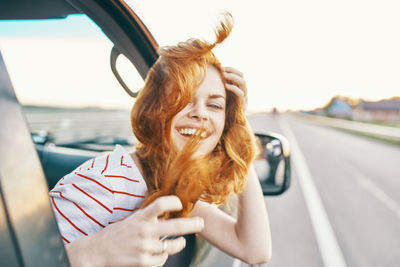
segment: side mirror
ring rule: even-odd
[[[288,141],[284,136],[277,134],[260,134],[256,133],[256,142],[259,149],[259,153],[253,163],[257,174],[259,178],[264,195],[279,195],[286,191],[290,185],[290,177],[291,173],[290,166],[290,150]]]

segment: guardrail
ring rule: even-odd
[[[360,122],[326,117],[317,115],[313,115],[301,113],[297,113],[296,115],[318,124],[339,129],[360,133],[366,135],[377,137],[396,142],[400,142],[400,128],[385,126],[375,125],[367,123]]]

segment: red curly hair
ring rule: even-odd
[[[198,145],[200,137],[193,137],[184,147],[181,151],[177,151],[171,139],[170,133],[172,118],[190,102],[196,90],[203,80],[208,66],[212,66],[217,69],[223,82],[225,82],[220,63],[211,50],[227,38],[233,28],[233,18],[229,13],[225,13],[219,27],[215,28],[216,40],[213,44],[197,39],[190,39],[175,46],[162,47],[159,51],[160,56],[147,75],[144,86],[138,96],[131,112],[131,122],[134,133],[139,142],[136,149],[148,187],[148,195],[144,202],[144,207],[159,197],[166,195],[175,195],[179,197],[183,205],[183,209],[179,212],[165,215],[165,217],[181,217],[188,216],[198,200],[202,200],[209,203],[222,204],[232,193],[239,193],[245,186],[249,167],[255,154],[254,137],[247,123],[239,97],[233,93],[227,90],[225,125],[220,142],[210,154],[200,157],[192,157]]]

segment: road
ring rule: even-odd
[[[248,117],[255,132],[274,131],[287,136],[292,146],[292,185],[288,192],[278,197],[265,197],[270,216],[273,245],[273,259],[265,266],[272,267],[335,267],[400,267],[400,148],[340,131],[316,125],[292,115],[278,115],[254,114]],[[233,266],[247,266],[234,261]]]

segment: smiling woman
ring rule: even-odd
[[[268,261],[271,249],[268,217],[259,181],[251,165],[255,154],[254,136],[248,125],[244,112],[247,90],[242,73],[232,68],[223,68],[211,50],[227,38],[233,26],[232,16],[227,12],[216,31],[216,40],[213,44],[193,38],[174,46],[164,47],[159,50],[160,56],[149,72],[131,112],[131,121],[133,132],[138,140],[135,152],[129,153],[118,145],[113,152],[89,160],[61,179],[50,193],[52,203],[63,239],[69,252],[98,233],[107,233],[126,218],[134,217],[170,195],[176,196],[182,206],[168,211],[158,212],[156,218],[160,220],[185,217],[200,217],[205,227],[198,233],[216,246],[231,255],[250,263],[259,263]],[[142,248],[141,253],[152,260],[165,261],[168,246],[181,246],[182,238],[167,241],[158,234],[147,235],[144,229],[143,240],[137,241],[153,245]],[[241,207],[237,220],[215,207],[237,193]]]
[[[150,71],[144,87],[140,93],[132,110],[132,124],[134,133],[140,143],[137,152],[146,177],[152,177],[148,181],[150,195],[145,203],[149,203],[158,197],[172,193],[178,195],[183,202],[182,215],[188,215],[198,199],[202,199],[212,203],[220,204],[232,193],[239,193],[245,184],[247,171],[254,155],[253,138],[244,116],[242,103],[239,99],[242,95],[237,95],[224,86],[228,82],[220,63],[211,50],[228,36],[233,26],[230,16],[226,15],[224,22],[218,30],[216,43],[210,43],[196,39],[191,39],[176,46],[164,47],[160,50],[160,57]],[[188,133],[194,130],[199,131],[199,137],[188,138]],[[235,142],[235,137],[243,141],[241,143]],[[194,152],[196,159],[191,159]],[[189,138],[193,142],[187,142]]]
[[[194,261],[195,252],[206,249],[207,245],[196,246],[197,233],[228,254],[251,263],[265,262],[269,259],[271,251],[268,217],[259,182],[251,164],[254,154],[254,138],[244,115],[247,91],[243,74],[232,68],[222,67],[211,50],[228,36],[232,27],[231,17],[226,13],[216,33],[217,41],[210,43],[195,38],[157,51],[157,45],[147,28],[123,1],[43,0],[23,0],[19,1],[0,1],[0,18],[12,18],[25,25],[36,22],[24,19],[35,17],[49,22],[54,33],[37,37],[29,36],[13,37],[2,35],[1,48],[8,56],[4,65],[0,54],[0,113],[2,130],[0,134],[1,173],[0,178],[0,243],[7,249],[1,250],[0,266],[68,266],[64,246],[71,266],[158,266],[164,263],[168,266],[187,266]],[[138,101],[134,107],[144,107],[143,117],[134,126],[145,126],[137,152],[129,153],[132,146],[109,130],[113,128],[124,134],[123,126],[130,127],[129,112],[109,112],[93,107],[76,109],[52,107],[66,101],[72,105],[79,105],[78,101],[96,101],[103,85],[110,94],[121,93],[131,102],[119,86],[117,90],[103,82],[115,69],[115,55],[122,54],[133,64],[143,78],[148,73],[142,97],[150,88],[155,90],[146,103]],[[97,44],[74,34],[73,30],[64,36],[59,23],[72,22],[67,14],[86,13],[82,20],[92,25],[102,37],[105,45],[99,58],[90,56]],[[25,90],[32,91],[38,99],[49,100],[45,85],[51,84],[52,106],[20,106],[7,73],[9,69],[21,100],[27,104],[21,93]],[[216,207],[236,192],[239,196],[238,217],[232,217]],[[111,66],[106,77],[97,67],[110,58]],[[77,136],[72,127],[77,122],[76,128],[87,134],[93,130],[97,137]],[[223,257],[214,257],[212,250],[212,266],[222,266]],[[273,186],[271,192],[279,194],[286,190],[288,183],[284,187]],[[61,141],[55,134],[69,135],[75,140]],[[22,110],[28,111],[29,129],[22,114]],[[31,197],[31,191],[37,192],[43,202]],[[31,212],[25,213],[27,207],[44,207]],[[266,136],[261,138],[263,146],[272,140]],[[34,125],[43,131],[30,135]],[[118,115],[125,115],[126,123],[121,125]],[[280,156],[287,167],[288,153]],[[20,220],[14,220],[23,212],[27,216]],[[156,142],[143,142],[146,135]],[[119,100],[111,95],[106,102]],[[41,39],[34,47],[32,39]],[[46,182],[51,191],[48,199]],[[66,8],[57,9],[53,3]],[[25,4],[33,8],[21,8]],[[160,58],[148,74],[160,54]],[[151,156],[155,161],[147,161]],[[265,177],[269,181],[275,177]],[[50,22],[48,18],[58,19]]]

